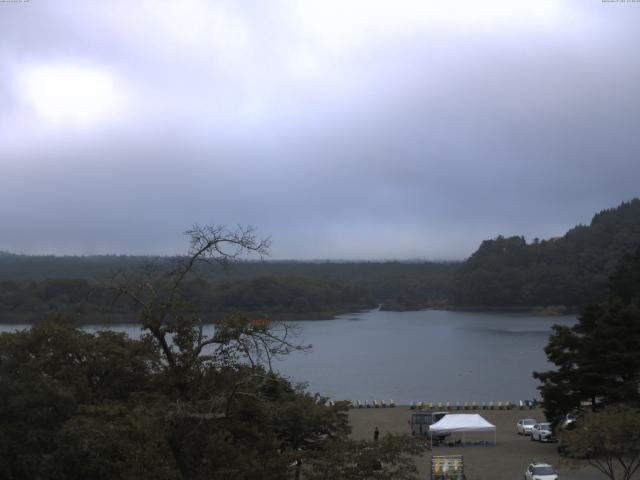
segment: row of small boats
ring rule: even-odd
[[[352,408],[385,408],[389,407],[392,408],[396,406],[395,400],[384,401],[386,400],[373,400],[370,402],[367,400],[361,401],[363,400],[354,400],[351,405]]]
[[[520,400],[517,402],[504,401],[474,402],[424,402],[420,401],[411,403],[409,407],[412,410],[459,411],[466,410],[507,410],[518,409],[522,410],[535,408],[538,403],[534,400]],[[395,407],[396,404],[394,400],[385,401],[385,400],[355,400],[350,403],[350,408],[380,408]],[[329,405],[334,406],[336,402],[330,400]]]
[[[532,409],[536,407],[536,402],[532,400],[519,400],[518,402],[502,401],[492,402],[494,401],[484,402],[423,402],[411,402],[409,409],[421,410],[424,409],[429,410],[448,411],[471,410],[491,410]]]

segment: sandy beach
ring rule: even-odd
[[[534,460],[550,463],[556,468],[561,480],[590,480],[603,479],[602,474],[586,464],[577,470],[571,470],[557,453],[557,443],[545,444],[531,441],[529,437],[517,435],[515,429],[516,422],[522,418],[534,418],[542,421],[545,417],[540,409],[532,410],[486,410],[451,413],[478,413],[489,422],[496,426],[496,436],[497,444],[493,446],[476,446],[434,447],[432,451],[426,450],[424,455],[417,460],[421,478],[430,479],[430,461],[433,454],[440,455],[460,454],[464,456],[465,472],[468,480],[513,480],[522,479],[529,463]],[[372,439],[375,426],[379,428],[381,435],[388,433],[410,433],[409,421],[412,410],[407,406],[398,406],[394,408],[351,409],[350,420],[352,427],[352,439]],[[486,440],[493,441],[493,434],[484,433],[480,434],[467,434],[466,440]]]

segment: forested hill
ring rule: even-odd
[[[464,263],[409,262],[237,262],[227,271],[209,266],[199,269],[193,281],[185,282],[185,296],[209,312],[220,314],[241,310],[270,316],[291,315],[303,318],[321,318],[383,304],[386,310],[407,310],[431,307],[468,308],[524,308],[562,305],[576,307],[600,301],[606,297],[607,280],[618,260],[625,254],[634,252],[640,245],[640,199],[636,199],[596,214],[589,226],[577,226],[558,238],[527,243],[523,237],[498,238],[482,242],[478,250]],[[101,256],[69,257],[16,255],[0,252],[0,321],[13,321],[19,318],[42,318],[49,313],[72,310],[88,322],[99,322],[112,313],[125,316],[133,313],[133,307],[125,305],[112,306],[113,295],[107,287],[115,273],[139,271],[152,263],[162,272],[172,268],[184,258],[172,257]]]
[[[640,245],[640,199],[636,198],[615,208],[602,211],[595,215],[588,226],[580,225],[568,231],[563,237],[527,243],[523,237],[498,237],[493,240],[484,241],[479,248],[455,273],[451,284],[450,299],[454,305],[501,307],[506,306],[545,306],[556,305],[579,306],[600,301],[606,297],[608,277],[613,271],[617,261],[624,255],[635,251]]]

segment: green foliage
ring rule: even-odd
[[[610,281],[611,288],[609,298],[606,303],[587,306],[583,311],[577,324],[572,327],[555,326],[545,351],[549,360],[557,366],[557,370],[533,373],[542,383],[540,389],[546,414],[551,420],[556,421],[569,412],[580,407],[582,401],[589,401],[593,409],[601,405],[625,403],[640,405],[640,274],[640,249],[633,255],[627,255],[622,258]]]
[[[417,469],[412,457],[422,453],[411,436],[386,434],[378,442],[354,441],[347,440],[340,442],[334,442],[327,444],[323,450],[312,453],[305,458],[305,478],[312,480],[330,480],[335,479],[366,480],[381,479],[410,480],[417,479]]]
[[[450,286],[453,303],[460,305],[485,306],[541,306],[556,305],[581,306],[591,302],[605,300],[607,290],[607,276],[613,273],[616,264],[623,255],[633,252],[640,244],[640,199],[635,199],[614,209],[602,211],[594,216],[590,226],[577,226],[560,238],[538,241],[528,244],[523,237],[500,237],[482,242],[480,247],[457,271]]]
[[[196,227],[189,231],[192,246],[189,256],[169,270],[145,269],[140,275],[119,277],[114,289],[135,308],[144,334],[140,341],[111,332],[87,333],[60,318],[35,325],[29,330],[0,336],[0,478],[11,480],[114,479],[185,480],[214,479],[279,480],[300,475],[301,469],[294,466],[307,459],[322,463],[323,456],[347,446],[352,455],[332,459],[347,465],[337,468],[347,472],[357,458],[366,458],[371,448],[383,461],[374,478],[411,478],[413,451],[406,445],[399,447],[391,440],[380,445],[348,442],[347,404],[340,402],[328,407],[326,398],[310,395],[271,370],[271,358],[305,347],[291,343],[288,325],[279,322],[258,322],[238,313],[218,323],[212,336],[203,333],[199,304],[190,302],[185,286],[191,282],[196,264],[204,260],[224,264],[244,251],[263,253],[269,242],[256,240],[249,228],[230,232],[221,227]],[[303,473],[310,478],[317,472],[312,461]]]
[[[144,478],[170,480],[182,478],[176,465],[162,417],[162,412],[149,410],[148,406],[141,404],[126,405],[122,403],[104,402],[98,405],[84,406],[63,424],[56,436],[56,448],[51,457],[44,463],[47,472],[39,474],[44,478],[109,480],[117,478],[134,480]]]
[[[91,335],[75,329],[72,325],[59,320],[46,322],[28,331],[0,334],[0,422],[3,427],[0,431],[0,438],[3,478],[41,478],[49,460],[55,457],[59,433],[66,423],[77,416],[84,407],[105,402],[125,403],[133,397],[147,395],[153,390],[152,379],[159,366],[159,356],[144,343],[131,341],[121,334],[107,332]]]
[[[576,427],[561,433],[561,440],[566,447],[566,452],[569,458],[578,459],[586,459],[588,463],[612,480],[619,478],[625,480],[631,480],[640,467],[640,410],[622,406],[609,406],[598,412],[586,412],[584,418],[580,419]]]
[[[221,277],[209,266],[199,266],[199,278],[191,278],[180,285],[180,297],[189,305],[209,314],[208,321],[214,321],[231,312],[240,311],[254,315],[276,317],[326,318],[336,314],[374,308],[381,303],[387,303],[394,308],[420,308],[444,302],[448,280],[455,267],[451,264],[303,264],[275,263],[263,264],[241,263],[234,266],[228,277]],[[113,305],[114,291],[103,284],[93,282],[88,279],[49,278],[38,281],[0,280],[0,314],[10,321],[42,317],[53,311],[79,315],[84,321],[99,323],[111,320],[117,322],[130,321],[136,310],[136,304],[129,300]],[[153,266],[154,284],[169,271],[169,258]],[[66,258],[60,259],[59,268],[64,269]]]
[[[188,380],[175,381],[175,371],[162,366],[160,351],[147,342],[132,340],[114,332],[85,333],[69,323],[50,321],[35,326],[29,331],[0,334],[0,477],[8,479],[107,479],[118,478],[179,479],[186,478],[286,478],[289,474],[289,464],[300,452],[323,448],[325,443],[344,438],[349,431],[345,405],[325,406],[326,398],[310,396],[273,373],[230,360],[221,353],[232,349],[239,333],[227,335],[218,348],[220,355],[181,367]]]
[[[206,307],[216,311],[226,312],[237,310],[253,312],[272,313],[289,312],[296,313],[319,312],[354,311],[375,307],[376,303],[367,289],[351,284],[330,280],[324,280],[299,277],[278,277],[270,276],[232,282],[225,282],[216,285],[206,297]]]
[[[326,406],[326,398],[311,395],[261,367],[238,363],[223,354],[234,349],[233,343],[248,333],[246,324],[236,317],[223,329],[217,355],[206,356],[188,368],[181,365],[189,384],[175,382],[174,371],[161,365],[160,351],[147,342],[132,340],[112,332],[89,334],[60,319],[41,323],[28,331],[0,334],[0,477],[7,480],[30,479],[188,479],[197,478],[272,479],[293,478],[292,463],[301,458],[305,462],[304,478],[316,478],[315,469],[328,462],[345,472],[351,471],[353,458],[367,458],[372,448],[385,467],[372,478],[413,478],[407,473],[416,470],[408,453],[416,453],[407,445],[385,440],[379,444],[348,441],[347,404],[339,402],[333,406]],[[349,453],[327,461],[325,456],[344,451]]]

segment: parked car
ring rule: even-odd
[[[565,430],[569,430],[575,427],[576,422],[583,418],[583,412],[579,410],[573,410],[564,416],[560,421],[558,425],[559,429]]]
[[[558,480],[558,475],[554,468],[550,465],[545,463],[531,463],[528,467],[526,471],[524,476],[525,480]]]
[[[536,440],[542,442],[553,442],[557,440],[554,434],[550,423],[536,423],[531,430],[531,437],[530,437],[532,441]]]
[[[536,423],[538,423],[537,419],[525,418],[527,419],[522,419],[517,422],[516,427],[516,433],[520,435],[531,435],[531,430]]]

